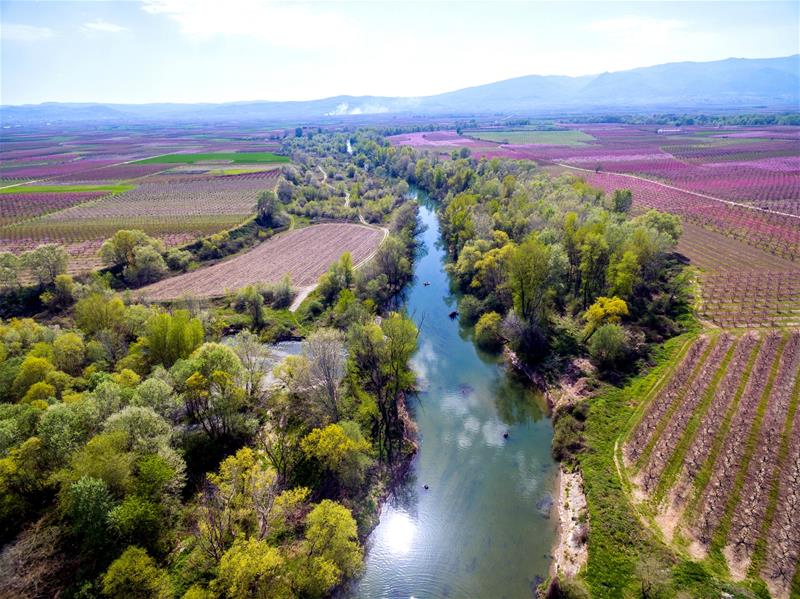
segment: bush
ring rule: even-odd
[[[501,324],[502,320],[499,314],[495,312],[488,312],[479,319],[475,327],[475,339],[478,345],[483,348],[489,350],[498,350],[502,347],[504,339],[501,333]]]
[[[186,271],[191,263],[193,256],[188,250],[172,249],[166,254],[166,263],[170,270],[177,271]]]
[[[472,295],[465,295],[458,301],[458,308],[460,320],[465,324],[470,325],[474,325],[480,317],[482,309],[482,304],[479,299]]]
[[[589,353],[600,368],[607,369],[612,368],[619,363],[626,353],[627,349],[627,335],[625,330],[621,325],[615,324],[606,324],[597,329],[592,336],[589,342]]]
[[[116,561],[115,559],[102,578],[103,595],[115,599],[165,599],[172,596],[168,577],[166,573],[158,568],[153,559],[147,554],[145,550],[131,545]]]

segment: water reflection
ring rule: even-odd
[[[350,592],[350,596],[368,598],[488,597],[529,597],[538,577],[546,575],[553,536],[553,522],[549,519],[554,468],[549,452],[552,430],[540,396],[506,374],[497,357],[478,351],[470,339],[471,331],[448,317],[457,299],[442,268],[445,255],[438,243],[438,224],[434,211],[423,208],[420,216],[428,226],[423,238],[428,252],[421,252],[415,267],[416,278],[405,294],[406,308],[421,325],[419,349],[412,362],[422,391],[408,402],[419,428],[420,448],[409,477],[383,507],[380,523],[368,541],[365,573]]]

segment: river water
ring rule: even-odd
[[[364,576],[354,584],[349,596],[356,598],[532,598],[532,587],[547,574],[557,518],[551,502],[557,466],[550,456],[552,430],[541,396],[509,376],[497,357],[482,353],[472,342],[471,333],[447,315],[457,307],[444,266],[447,257],[440,243],[439,222],[434,208],[423,195],[420,199],[420,219],[428,227],[423,235],[424,247],[415,264],[415,277],[406,294],[406,307],[420,327],[419,349],[412,362],[422,390],[409,403],[419,430],[420,445],[408,481],[389,498],[381,513],[380,523],[368,539]]]

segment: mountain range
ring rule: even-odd
[[[110,121],[191,120],[195,121],[266,120],[278,121],[333,120],[365,115],[446,116],[463,117],[493,114],[529,116],[572,113],[595,113],[613,111],[693,111],[717,109],[800,110],[800,54],[786,57],[759,59],[734,58],[709,62],[680,62],[579,77],[530,75],[430,96],[416,97],[339,96],[307,101],[262,101],[223,103],[171,104],[48,103],[0,107],[0,119],[3,125],[67,121]]]

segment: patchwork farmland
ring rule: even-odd
[[[120,229],[140,229],[159,239],[169,248],[237,226],[253,215],[258,194],[275,187],[281,166],[289,158],[275,154],[279,143],[265,138],[282,136],[282,131],[268,131],[258,138],[232,131],[226,140],[211,141],[212,136],[225,134],[224,130],[167,129],[132,131],[120,136],[80,130],[63,132],[59,135],[31,133],[4,133],[0,162],[0,251],[24,252],[44,243],[61,243],[70,255],[70,272],[76,274],[97,268],[100,264],[97,252],[102,242]]]
[[[698,558],[717,556],[737,581],[749,576],[762,577],[775,597],[789,597],[800,553],[800,486],[800,331],[793,329],[737,334],[725,331],[704,334],[684,347],[671,372],[656,386],[622,448],[622,457],[637,497],[670,542]]]

